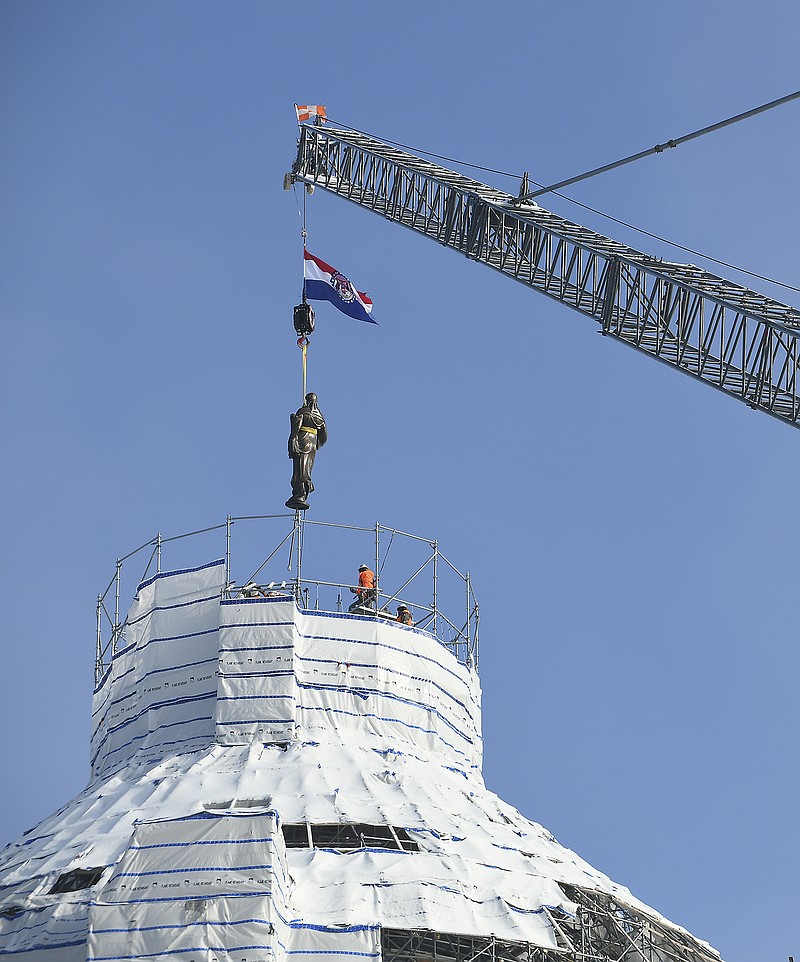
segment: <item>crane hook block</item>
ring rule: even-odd
[[[314,319],[315,315],[313,307],[305,301],[294,307],[293,316],[293,321],[295,330],[300,337],[307,336],[313,333],[315,325]]]

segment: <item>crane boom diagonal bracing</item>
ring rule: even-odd
[[[696,267],[651,257],[545,210],[533,202],[523,201],[355,131],[301,124],[297,156],[292,171],[292,179],[323,188],[454,249],[596,320],[603,334],[623,342],[797,428],[800,424],[799,361],[800,311]]]

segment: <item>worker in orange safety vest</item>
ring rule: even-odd
[[[356,598],[351,605],[349,610],[352,611],[358,608],[374,604],[376,598],[375,583],[375,573],[369,569],[367,565],[361,564],[358,570],[358,587],[354,588],[350,588],[351,593],[355,594]]]
[[[396,621],[404,625],[413,626],[413,621],[412,616],[408,608],[404,604],[397,607],[397,614]]]

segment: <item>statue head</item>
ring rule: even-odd
[[[316,393],[310,392],[305,395],[305,402],[308,407],[313,409],[317,407],[317,398]]]

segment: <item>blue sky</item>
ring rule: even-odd
[[[330,117],[400,142],[551,183],[793,92],[800,13],[793,2],[570,3],[306,4],[6,0],[0,7],[0,268],[2,492],[3,763],[0,839],[10,841],[80,790],[86,782],[96,596],[112,578],[115,560],[160,531],[174,535],[242,515],[280,512],[288,495],[287,414],[299,403],[299,359],[290,322],[303,276],[297,199],[281,185],[295,154],[294,102],[326,103]],[[319,191],[308,202],[309,250],[347,272],[374,300],[380,328],[359,324],[321,304],[308,364],[331,434],[315,470],[313,518],[369,525],[377,521],[438,539],[449,558],[472,575],[481,606],[481,652],[487,785],[641,898],[718,948],[729,962],[780,959],[800,951],[797,800],[797,490],[799,433],[598,335],[592,322],[458,255]],[[800,102],[568,189],[581,203],[744,268],[799,286],[797,226]],[[550,208],[650,253],[681,260],[684,256],[558,200]],[[797,306],[800,295],[754,281],[755,288]],[[219,553],[200,544],[198,565]],[[490,182],[517,193],[513,179]]]

